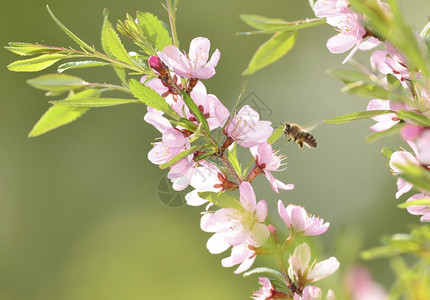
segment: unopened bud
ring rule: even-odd
[[[156,56],[152,56],[148,59],[148,63],[150,67],[160,73],[164,70],[164,68],[160,59]]]

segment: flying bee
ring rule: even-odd
[[[308,146],[309,147],[316,148],[317,146],[317,142],[314,136],[310,133],[302,128],[300,125],[293,123],[286,122],[285,124],[284,122],[283,132],[287,139],[287,143],[292,140],[299,146],[301,150],[303,150],[303,146],[304,144]]]

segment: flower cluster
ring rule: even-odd
[[[386,41],[385,46],[386,50],[378,50],[373,53],[370,60],[372,67],[383,75],[385,81],[384,85],[388,90],[388,75],[398,80],[400,88],[404,89],[405,93],[410,93],[410,99],[406,102],[394,101],[387,99],[374,99],[369,102],[367,109],[368,111],[379,110],[391,110],[391,113],[384,114],[373,117],[376,123],[370,127],[374,132],[383,132],[395,126],[400,126],[401,137],[408,143],[414,154],[405,150],[395,152],[391,155],[390,162],[390,166],[394,175],[403,175],[402,166],[412,165],[423,169],[430,172],[430,127],[426,127],[415,123],[407,119],[401,119],[398,115],[399,111],[409,112],[423,116],[428,116],[430,112],[430,92],[425,88],[418,84],[412,83],[417,79],[423,77],[420,72],[412,69],[403,55],[389,43]],[[430,222],[430,205],[417,205],[408,207],[408,211],[412,214],[417,215],[422,215],[421,222]],[[410,191],[413,187],[412,183],[401,177],[397,179],[398,192],[396,194],[396,198]],[[414,195],[407,200],[407,202],[419,199],[430,199],[430,190],[419,188],[420,193]]]
[[[351,49],[353,50],[350,53],[345,59],[343,63],[347,62],[355,53],[358,49],[363,50],[368,50],[377,46],[380,42],[377,38],[373,37],[365,28],[363,24],[364,17],[350,8],[347,0],[317,0],[314,9],[316,17],[325,18],[328,24],[336,28],[339,32],[338,34],[330,38],[327,42],[327,47],[331,53],[343,53]]]
[[[291,204],[285,207],[282,201],[278,201],[278,213],[291,234],[282,244],[273,225],[265,224],[269,206],[265,200],[257,201],[252,184],[256,177],[261,174],[265,176],[276,194],[281,190],[292,190],[294,185],[285,183],[275,178],[273,172],[285,170],[285,156],[279,154],[268,141],[273,132],[270,121],[260,120],[260,115],[248,105],[243,106],[239,111],[230,113],[216,96],[208,93],[201,80],[213,77],[221,53],[217,49],[209,60],[210,41],[205,38],[199,37],[192,40],[188,55],[181,52],[173,45],[168,46],[149,58],[148,65],[153,69],[153,76],[144,75],[141,79],[141,83],[158,93],[176,114],[180,117],[179,121],[170,120],[164,112],[149,106],[144,120],[155,127],[162,135],[148,154],[148,158],[153,164],[170,166],[167,177],[171,180],[173,189],[180,191],[190,186],[192,189],[186,196],[187,205],[198,206],[208,203],[201,219],[201,230],[213,234],[206,244],[210,253],[219,254],[231,248],[231,254],[222,260],[222,266],[227,267],[238,266],[234,273],[242,273],[252,266],[258,255],[272,254],[276,256],[288,249],[296,235],[313,236],[325,233],[330,224],[317,217],[308,215],[304,208]],[[254,294],[255,299],[270,299],[294,294],[294,299],[307,299],[308,295],[314,295],[316,300],[319,289],[308,284],[327,276],[337,270],[339,264],[334,257],[321,263],[309,265],[310,254],[309,246],[303,244],[294,250],[289,262],[292,278],[285,272],[287,291],[276,291],[268,278],[260,278],[263,288]],[[238,163],[237,146],[248,148],[255,164],[248,172],[242,171]],[[238,189],[239,199],[227,192]],[[309,259],[301,260],[304,256]]]

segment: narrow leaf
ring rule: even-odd
[[[63,58],[67,57],[67,55],[61,54],[45,54],[33,58],[14,61],[6,67],[11,71],[20,72],[35,72],[43,70],[47,68]]]
[[[48,74],[44,75],[31,79],[27,80],[28,84],[35,88],[48,91],[63,91],[81,88],[86,86],[89,84],[81,78],[75,76],[63,74],[53,74]]]
[[[284,135],[283,131],[284,125],[282,125],[277,128],[276,128],[272,134],[268,139],[267,142],[271,144],[273,144],[275,142]]]
[[[379,79],[375,76],[370,74],[366,74],[361,72],[352,70],[336,69],[331,69],[327,71],[327,73],[336,79],[337,79],[344,82],[345,83],[351,83],[359,81],[366,83],[373,84]]]
[[[63,32],[64,32],[74,41],[85,51],[93,52],[94,54],[95,50],[95,49],[91,47],[80,39],[59,21],[55,16],[50,9],[48,5],[47,4],[47,9],[49,13],[55,22],[60,28]]]
[[[265,274],[263,273],[269,274],[273,276],[278,279],[280,279],[283,283],[285,280],[283,276],[279,271],[269,268],[264,267],[260,267],[249,271],[243,274],[244,277],[248,277],[252,275],[259,274]]]
[[[386,146],[387,147],[384,147],[381,151],[381,152],[386,158],[390,159],[392,155],[392,154],[396,151],[391,148]]]
[[[207,121],[206,118],[198,107],[192,99],[189,94],[184,91],[181,90],[181,94],[184,101],[190,111],[203,126],[208,135],[209,133],[210,135],[210,129]]]
[[[428,198],[424,199],[418,199],[403,203],[398,205],[397,207],[402,208],[406,208],[411,206],[420,205],[430,205],[430,199]]]
[[[367,136],[365,139],[366,142],[371,143],[383,137],[385,137],[393,135],[399,132],[403,126],[403,124],[401,123],[397,123],[397,124],[388,129],[384,131],[379,132],[375,132]]]
[[[381,99],[390,99],[390,92],[385,89],[376,85],[377,84],[367,84],[361,81],[357,81],[346,85],[345,87],[340,90],[343,92],[349,94],[356,94],[368,97],[371,97]]]
[[[103,12],[104,16],[104,20],[102,28],[101,38],[101,42],[103,50],[107,56],[112,58],[113,56],[111,52],[107,41],[108,39],[108,30],[113,30],[113,25],[109,22],[108,17],[109,13],[107,9],[106,8]],[[124,68],[116,67],[118,66],[113,66],[115,72],[121,81],[124,86],[127,86],[128,84],[126,77],[126,72]]]
[[[262,28],[263,27],[267,27],[266,29],[262,29],[257,31],[245,32],[240,32],[236,34],[241,35],[254,35],[269,34],[273,34],[277,32],[289,32],[320,25],[325,25],[326,23],[325,19],[319,18],[310,19],[302,20],[291,22],[285,22],[284,24],[280,24],[276,25],[276,23],[272,26],[269,24],[261,24],[253,26],[252,27],[258,26]],[[275,20],[277,19],[272,19]]]
[[[173,44],[169,33],[166,28],[163,24],[154,14],[148,13],[137,12],[137,19],[142,30],[146,38],[157,50],[161,51],[165,47]],[[154,54],[149,55],[156,55],[156,53],[152,53]]]
[[[195,145],[190,148],[186,150],[183,151],[171,159],[169,162],[162,164],[159,166],[161,169],[165,169],[169,167],[183,159],[189,155],[194,153],[194,152],[199,150],[203,148],[205,146],[201,145]]]
[[[63,51],[65,49],[61,48],[36,44],[17,42],[11,42],[10,41],[9,46],[4,47],[8,50],[16,54],[23,56],[27,56],[43,54],[47,54],[59,52]]]
[[[201,160],[203,160],[214,155],[216,153],[213,151],[209,151],[198,155],[194,158],[194,161],[197,162]]]
[[[414,112],[410,111],[399,110],[397,113],[397,115],[399,118],[409,120],[417,124],[418,125],[423,126],[430,127],[430,118],[423,116]]]
[[[280,26],[288,24],[288,22],[282,19],[269,18],[262,16],[250,14],[243,14],[239,16],[245,23],[252,27],[256,29],[263,30],[271,29],[275,28],[279,28]]]
[[[101,66],[110,65],[111,64],[101,61],[76,61],[74,62],[68,62],[60,65],[57,70],[60,74],[61,73],[67,70],[74,69],[88,68],[93,67],[97,67]]]
[[[249,64],[247,69],[241,75],[248,75],[252,74],[258,70],[263,68],[273,63],[278,60],[285,55],[291,50],[295,43],[297,36],[297,32],[279,32],[274,34],[271,38],[258,48],[256,52],[252,58]]]
[[[233,197],[224,192],[225,193],[204,192],[199,192],[198,195],[202,198],[212,203],[221,208],[231,208],[242,209],[242,208],[239,202]]]
[[[111,54],[117,59],[134,67],[134,63],[131,59],[123,45],[119,37],[113,28],[108,28],[105,33],[106,43]]]
[[[29,137],[35,137],[62,126],[74,121],[85,113],[90,109],[88,108],[77,107],[57,106],[51,106],[45,113],[41,118],[35,125],[29,134]]]
[[[134,79],[131,79],[129,83],[130,90],[136,98],[145,104],[151,107],[159,110],[165,113],[171,117],[176,120],[180,120],[181,118],[165,101],[159,94],[150,88],[141,83]]]
[[[393,113],[392,112],[391,110],[370,110],[372,111],[357,112],[344,115],[324,120],[324,122],[334,124],[340,124],[348,122],[357,120],[366,119],[376,116],[389,113]]]
[[[124,104],[137,103],[141,103],[140,101],[133,99],[110,98],[79,98],[77,99],[69,99],[58,101],[50,101],[50,103],[55,105],[58,106],[63,106],[84,107],[106,107],[119,105]]]

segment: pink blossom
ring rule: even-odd
[[[405,165],[410,163],[416,165],[420,165],[418,161],[415,156],[410,153],[406,151],[396,151],[391,155],[390,162],[389,164],[395,175],[402,173],[402,170],[397,167],[397,165]],[[397,200],[403,194],[408,192],[412,189],[413,185],[407,181],[402,178],[399,177],[397,181],[398,193],[397,191],[396,196]]]
[[[178,75],[187,78],[192,78],[207,79],[215,75],[215,69],[220,57],[220,52],[217,48],[208,63],[209,56],[210,42],[207,38],[198,37],[191,40],[188,56],[184,54],[176,47],[172,45],[165,47],[162,51],[157,53],[159,57],[163,62],[166,65]]]
[[[273,151],[271,144],[267,142],[264,142],[250,148],[250,150],[255,159],[257,167],[259,168],[259,171],[263,173],[269,181],[273,189],[277,193],[279,193],[278,189],[289,190],[295,189],[293,184],[286,184],[274,178],[274,176],[270,173],[273,171],[282,171],[283,169],[279,170],[279,168],[283,166],[282,162],[287,156],[278,156],[277,154],[278,152]]]
[[[420,136],[416,142],[417,152],[417,157],[421,164],[426,165],[430,165],[430,129],[427,129],[422,132]]]
[[[400,120],[395,113],[387,113],[389,114],[384,114],[373,117],[371,118],[376,121],[378,122],[370,127],[373,131],[378,132],[384,131],[390,128],[399,122]],[[368,111],[377,110],[391,110],[390,104],[390,100],[374,99],[369,102],[367,109]]]
[[[326,22],[330,25],[338,29],[339,33],[331,38],[327,41],[327,47],[331,53],[343,53],[353,48],[349,55],[345,59],[343,63],[347,62],[355,53],[358,49],[363,50],[368,50],[374,48],[379,44],[379,40],[373,37],[367,38],[368,34],[362,24],[363,22],[363,17],[356,12],[348,8],[349,4],[346,0],[317,0],[314,7],[316,16],[326,18]]]
[[[257,256],[256,252],[253,250],[251,250],[248,244],[245,243],[240,245],[232,247],[231,256],[226,258],[222,259],[221,263],[223,267],[232,267],[236,265],[239,265],[237,269],[233,273],[238,274],[245,272],[251,267],[255,260]]]
[[[200,80],[193,89],[190,94],[192,99],[206,118],[208,122],[209,126],[211,130],[223,126],[226,118],[229,114],[228,110],[215,95],[211,94],[207,94],[207,90],[203,83]],[[192,114],[181,97],[177,97],[177,100],[171,104],[172,108],[181,116],[186,118],[193,122],[197,123],[195,116]]]
[[[323,18],[336,15],[340,13],[345,9],[348,8],[349,4],[348,1],[344,0],[319,0],[315,2],[314,10],[317,17]]]
[[[321,300],[322,298],[322,293],[319,287],[313,286],[309,285],[304,288],[302,296],[301,296],[296,293],[294,295],[293,300]],[[336,300],[336,298],[332,290],[330,289],[327,294],[326,298],[324,299],[329,300]]]
[[[190,148],[190,144],[189,140],[183,133],[178,130],[174,128],[170,128],[165,130],[161,139],[161,142],[154,143],[154,147],[149,151],[148,155],[148,159],[153,163],[159,165],[167,162],[177,155],[181,152],[185,150]]]
[[[188,205],[195,206],[199,206],[203,204],[207,203],[207,200],[201,198],[198,194],[200,192],[219,192],[223,191],[223,185],[227,178],[219,168],[212,164],[206,161],[200,161],[201,166],[197,167],[194,173],[194,175],[191,179],[190,184],[195,190],[192,191],[185,196]]]
[[[410,214],[415,215],[423,215],[420,219],[421,222],[430,222],[430,205],[415,205],[411,206],[408,206],[407,209]],[[418,193],[409,198],[406,202],[408,202],[421,199],[425,199],[430,200],[430,194],[422,193]]]
[[[249,105],[245,105],[238,113],[238,114],[231,119],[227,125],[224,132],[229,138],[238,143],[241,147],[249,148],[265,141],[270,137],[273,132],[273,128],[271,126],[271,122],[267,121],[259,121],[259,116],[257,112],[252,109]]]
[[[210,252],[216,254],[224,251],[231,246],[238,246],[245,243],[255,247],[260,247],[266,242],[270,234],[267,226],[263,223],[267,215],[268,211],[267,203],[263,200],[256,202],[256,198],[252,187],[249,182],[242,182],[239,187],[240,195],[240,207],[234,208],[223,208],[211,213],[204,214],[201,220],[201,227],[203,231],[216,233],[207,241],[207,247]]]
[[[361,300],[365,299],[378,300],[388,300],[388,294],[384,287],[380,284],[374,281],[369,271],[365,268],[360,266],[356,266],[349,270],[346,276],[346,285],[352,300]]]
[[[422,132],[423,132],[423,128],[419,126],[411,124],[407,124],[403,126],[400,133],[401,133],[402,138],[407,141],[412,141],[417,138],[419,138]]]
[[[169,172],[168,171],[167,177],[172,183],[172,188],[177,191],[181,191],[185,189],[189,184],[194,175],[196,169],[197,163],[193,160],[192,155],[187,156],[187,157],[172,165]]]
[[[323,219],[313,216],[309,216],[304,208],[291,204],[285,208],[281,200],[278,200],[278,212],[282,219],[289,229],[289,230],[294,232],[301,233],[305,236],[309,236],[318,235],[325,233],[328,229],[330,224],[329,222],[323,223],[325,221]]]
[[[310,248],[307,243],[303,243],[294,250],[293,255],[289,257],[289,262],[292,273],[293,272],[297,279],[303,282],[308,283],[314,282],[322,279],[330,275],[336,271],[339,267],[339,263],[335,257],[330,257],[330,258],[319,263],[315,263],[315,260],[310,266],[311,255]]]
[[[386,75],[391,74],[397,78],[398,78],[405,88],[407,87],[405,80],[410,80],[412,76],[408,65],[406,60],[402,53],[401,53],[390,44],[391,43],[386,42],[385,44],[386,50],[378,50],[372,53],[370,61],[373,68],[377,69],[381,73]],[[415,79],[422,77],[420,73],[416,73],[413,75]]]
[[[259,277],[259,279],[258,279],[261,285],[260,289],[258,291],[254,292],[252,297],[251,298],[255,300],[262,300],[271,299],[271,298],[275,289],[268,278],[264,277]]]

